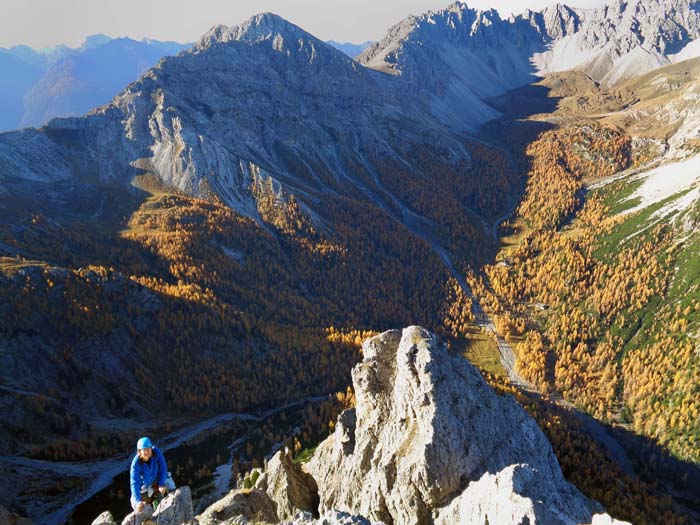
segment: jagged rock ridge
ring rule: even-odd
[[[580,9],[558,4],[546,8],[540,12],[529,10],[520,15],[502,19],[495,10],[480,10],[469,8],[464,2],[457,2],[445,9],[407,18],[390,29],[383,40],[371,46],[357,58],[367,66],[408,77],[418,88],[426,88],[426,96],[432,99],[436,114],[443,114],[442,101],[457,111],[476,99],[487,118],[489,108],[483,106],[483,99],[529,82],[533,75],[580,68],[597,81],[610,83],[644,73],[669,63],[672,55],[680,52],[700,36],[700,20],[697,8],[691,0],[632,0],[628,2],[618,1],[597,9]]]
[[[550,445],[532,418],[511,398],[497,396],[472,365],[459,356],[451,356],[433,335],[415,326],[401,331],[390,331],[365,342],[363,348],[364,360],[352,370],[357,403],[356,410],[342,413],[333,436],[320,445],[308,468],[318,483],[321,509],[337,508],[394,524],[451,523],[535,523],[560,524],[588,523],[600,507],[586,498],[564,479]]]
[[[555,42],[547,52],[535,57],[535,61],[543,72],[560,71],[577,68],[586,71],[592,78],[605,84],[611,84],[623,79],[642,74],[670,63],[672,55],[679,53],[687,46],[700,37],[700,13],[695,3],[689,0],[632,0],[612,2],[605,6],[586,12],[584,22],[578,32],[566,34],[561,40]]]
[[[532,418],[509,396],[497,396],[473,366],[460,356],[451,356],[432,334],[418,327],[391,331],[367,340],[363,345],[364,359],[352,371],[358,406],[340,415],[334,433],[317,448],[306,470],[292,463],[289,451],[279,451],[266,466],[252,489],[236,489],[196,518],[200,524],[245,523],[258,517],[272,523],[284,520],[284,524],[391,523],[398,525],[473,523],[572,525],[592,523],[624,525],[603,513],[600,505],[584,496],[564,479],[550,445]]]
[[[371,159],[402,159],[412,150],[441,145],[444,162],[455,164],[469,160],[461,139],[406,94],[395,79],[363,67],[339,51],[273,14],[262,14],[233,29],[219,25],[204,35],[191,52],[167,58],[130,86],[110,104],[83,118],[55,119],[45,128],[7,134],[0,136],[0,164],[3,173],[35,182],[56,182],[95,173],[101,181],[128,186],[139,174],[153,174],[165,185],[204,199],[217,195],[243,215],[257,217],[253,186],[269,179],[276,192],[306,196],[342,193],[349,185],[374,199],[387,199],[384,189],[373,182],[358,185],[355,166],[362,166],[370,176],[379,169]]]

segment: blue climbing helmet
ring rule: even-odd
[[[148,437],[143,437],[138,440],[137,445],[137,450],[140,450],[146,448],[152,448],[153,446],[152,442],[151,441]]]

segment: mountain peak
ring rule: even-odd
[[[257,41],[270,39],[270,37],[280,35],[284,37],[311,37],[311,35],[299,27],[278,15],[269,12],[265,12],[253,16],[239,26],[232,28],[232,34],[236,40]]]
[[[256,43],[266,41],[275,41],[280,44],[280,39],[290,41],[302,39],[307,40],[319,40],[301,28],[274,13],[267,12],[254,15],[240,25],[228,27],[224,25],[213,26],[199,41],[195,46],[196,50],[201,51],[213,45],[234,41],[242,41],[250,43]]]
[[[395,525],[473,523],[591,523],[592,514],[602,511],[599,505],[586,498],[565,480],[550,444],[533,419],[509,396],[498,396],[466,360],[452,356],[433,334],[418,326],[386,332],[363,342],[363,361],[351,371],[357,406],[340,415],[333,434],[318,446],[306,470],[316,480],[321,512],[337,508]],[[519,494],[514,504],[513,493]]]
[[[82,44],[80,49],[92,49],[100,46],[112,40],[109,36],[102,34],[96,34],[87,36]]]

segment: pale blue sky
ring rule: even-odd
[[[450,4],[449,0],[170,0],[3,0],[0,15],[0,47],[24,44],[39,48],[64,43],[76,47],[90,34],[103,33],[113,37],[126,36],[138,39],[149,37],[161,40],[194,41],[215,24],[236,25],[255,13],[267,11],[277,13],[322,39],[358,42],[380,39],[389,27],[409,15],[443,8]],[[504,15],[514,12],[519,13],[527,7],[537,9],[554,2],[550,0],[471,0],[466,3],[471,7],[482,8],[494,7]],[[588,7],[602,5],[604,0],[563,0],[571,6]]]

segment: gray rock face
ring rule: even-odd
[[[192,523],[193,519],[193,511],[190,487],[183,486],[170,493],[162,499],[155,513],[151,505],[146,505],[141,513],[132,512],[124,518],[121,525],[140,525],[146,521],[149,520],[157,525],[186,525]],[[100,517],[104,516],[107,513],[103,513]]]
[[[494,474],[486,473],[477,481],[471,483],[463,493],[452,501],[447,507],[440,509],[434,522],[435,525],[451,525],[457,523],[464,525],[481,525],[485,523],[514,524],[567,524],[590,523],[590,516],[583,522],[577,521],[580,517],[572,515],[571,509],[563,506],[574,500],[579,508],[587,504],[572,486],[568,491],[566,487],[558,488],[567,492],[564,498],[549,493],[552,488],[550,481],[542,477],[538,471],[526,464],[509,466]],[[631,525],[626,522],[615,520],[606,514],[597,514],[592,523],[615,525]]]
[[[582,69],[598,81],[610,83],[644,73],[669,63],[668,54],[677,53],[686,45],[700,36],[700,15],[691,0],[633,0],[628,2],[618,2],[593,10],[576,9],[560,4],[548,7],[540,12],[527,10],[521,15],[502,20],[494,10],[483,11],[470,8],[462,2],[457,2],[445,9],[408,18],[391,28],[384,39],[365,50],[357,59],[366,66],[400,75],[416,86],[416,92],[425,87],[424,96],[431,98],[435,114],[440,114],[440,101],[447,101],[456,111],[474,97],[480,101],[531,81],[534,73]]]
[[[262,522],[277,523],[278,521],[272,502],[264,491],[256,489],[241,489],[232,491],[226,496],[209,507],[201,514],[197,518],[199,525],[217,525],[228,520],[244,518],[248,520],[253,520],[257,522]]]
[[[605,84],[611,84],[623,79],[639,75],[668,64],[670,55],[677,53],[692,41],[700,37],[700,14],[689,0],[632,0],[625,2],[613,2],[603,7],[587,11],[579,31],[558,40],[551,46],[551,50],[535,58],[535,62],[545,71],[561,71],[574,68],[584,70],[594,79]]]
[[[142,525],[144,521],[151,520],[153,516],[153,509],[150,505],[146,505],[140,513],[133,512],[129,514],[122,520],[121,525]]]
[[[352,370],[357,406],[340,417],[334,434],[320,445],[308,467],[318,485],[321,511],[336,509],[396,524],[459,523],[525,523],[564,524],[590,523],[592,513],[600,508],[588,500],[564,479],[550,445],[537,425],[511,397],[498,397],[464,358],[450,356],[429,332],[416,327],[387,332],[365,342],[363,346],[364,360]]]
[[[381,522],[372,522],[361,516],[354,516],[344,512],[336,511],[328,511],[316,520],[310,513],[303,512],[296,515],[292,521],[283,522],[279,525],[385,525]]]
[[[314,479],[303,471],[298,464],[293,463],[291,452],[286,448],[277,452],[267,463],[265,476],[266,484],[266,492],[274,504],[277,518],[281,520],[289,519],[296,515],[298,511],[315,511],[318,506],[317,488]]]
[[[497,112],[483,101],[487,97],[494,96],[532,81],[535,70],[529,62],[530,55],[545,50],[546,36],[540,33],[544,28],[520,19],[513,21],[502,20],[495,10],[476,10],[459,1],[445,9],[407,18],[390,29],[383,40],[368,47],[356,60],[368,67],[400,76],[413,96],[426,101],[433,114],[439,119],[458,129],[468,128],[471,120],[480,124],[498,116]]]
[[[105,511],[98,516],[90,525],[116,525],[116,521],[110,511]]]
[[[380,203],[394,200],[374,177],[382,168],[377,159],[397,159],[411,169],[409,161],[400,161],[417,147],[439,147],[445,163],[455,167],[469,161],[461,139],[433,115],[425,103],[406,92],[401,80],[363,67],[339,51],[274,15],[264,14],[231,29],[220,25],[206,34],[191,51],[165,59],[107,105],[83,118],[54,119],[43,129],[0,135],[0,188],[5,177],[38,183],[63,181],[90,175],[104,182],[130,187],[137,175],[153,175],[164,185],[204,199],[216,195],[241,214],[258,219],[258,187],[271,188],[280,199],[289,194],[300,196],[302,204],[324,195],[361,192]],[[358,173],[364,173],[364,180],[358,180]]]
[[[555,41],[575,33],[579,31],[582,21],[582,17],[583,11],[572,8],[561,3],[546,7],[542,12],[535,12],[528,10],[523,14],[523,18],[529,20],[532,25],[536,25],[540,33]]]
[[[179,525],[192,522],[193,518],[193,511],[190,487],[184,486],[177,489],[163,499],[154,514],[154,518],[157,525]]]

